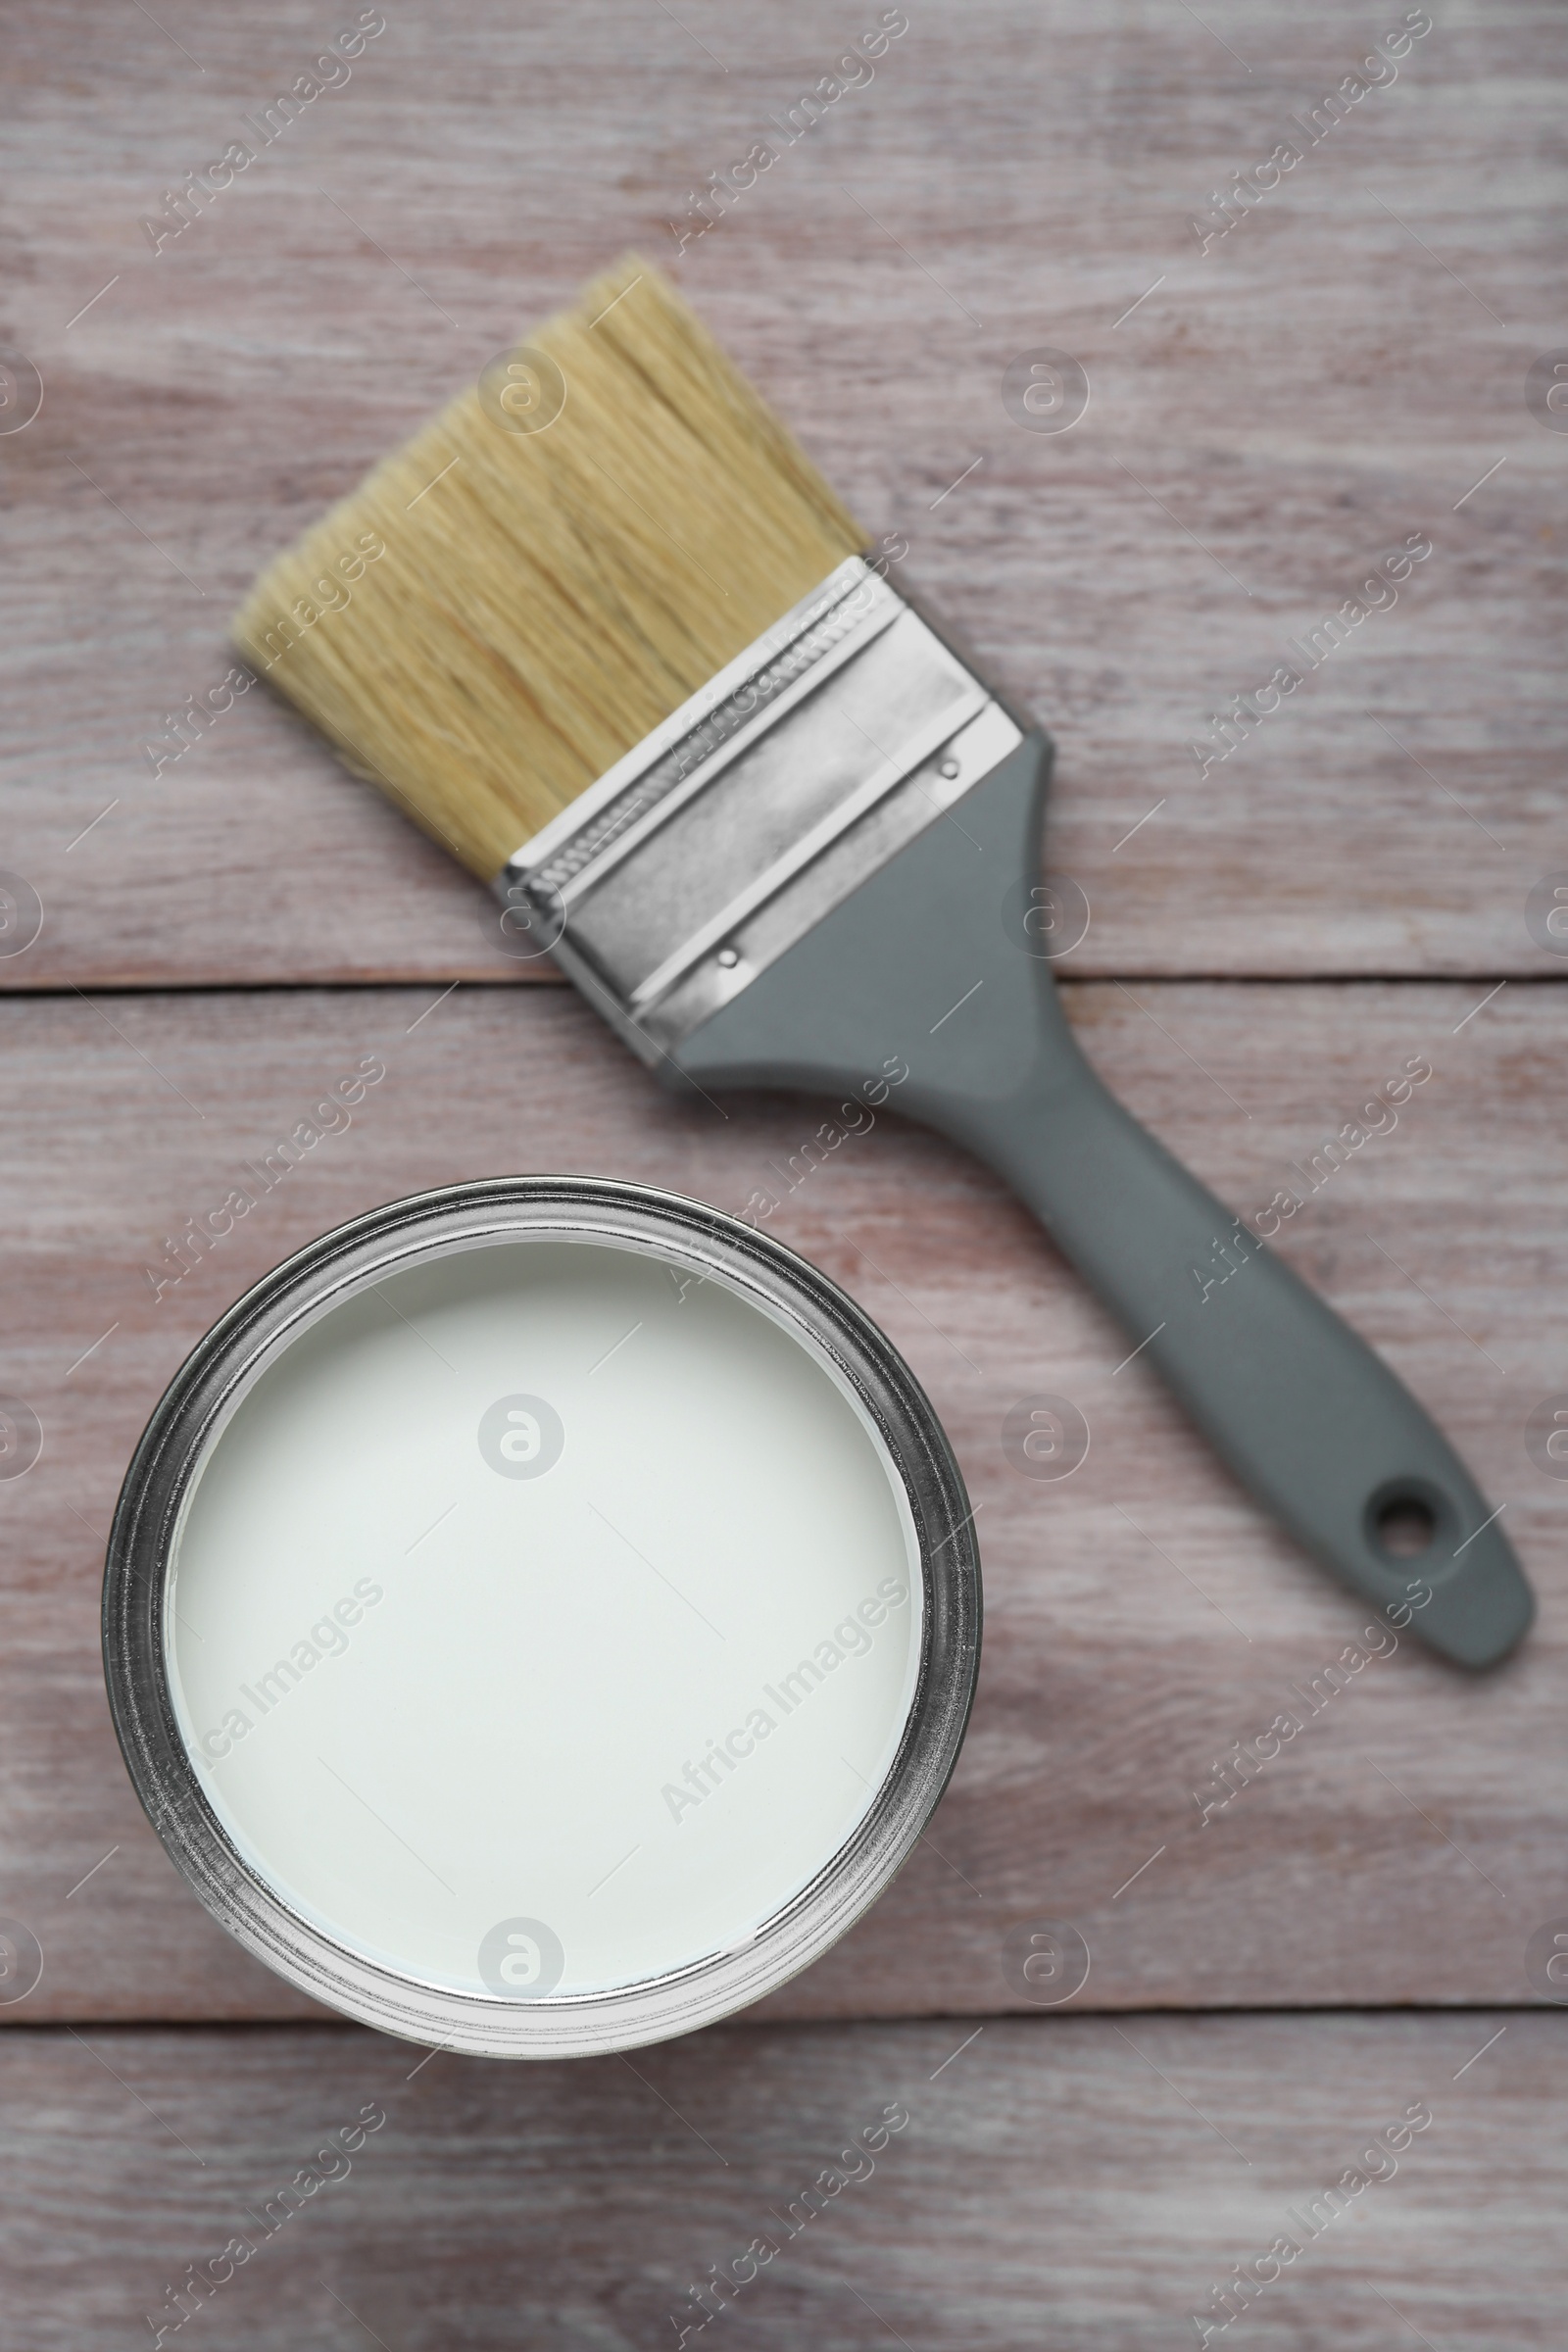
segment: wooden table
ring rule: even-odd
[[[697,2327],[691,2287],[770,2233],[778,2248],[724,2318],[734,2345],[1152,2348],[1200,2337],[1231,2266],[1253,2260],[1414,2101],[1433,2121],[1264,2290],[1223,2340],[1438,2350],[1559,2344],[1568,2054],[1525,1945],[1567,1908],[1563,1484],[1525,1451],[1530,1412],[1567,1386],[1563,956],[1542,916],[1568,857],[1560,801],[1563,439],[1525,377],[1561,335],[1563,19],[1540,0],[1476,14],[1438,0],[1391,84],[1321,108],[1401,15],[1169,1],[913,7],[874,73],[678,259],[669,224],[878,19],[739,1],[587,0],[570,10],[396,0],[355,63],[176,238],[141,227],[338,29],[307,9],[71,6],[15,11],[5,66],[18,123],[4,344],[38,369],[42,412],[0,444],[7,529],[4,866],[42,902],[41,935],[0,964],[7,1222],[1,1387],[39,1414],[43,1457],[1,1491],[3,1913],[38,1936],[44,1978],[3,2020],[0,2345],[83,2352],[131,2341],[330,2132],[370,2101],[388,2119],[353,2164],[193,2320],[208,2347],[655,2346]],[[1236,1207],[1252,1209],[1411,1056],[1433,1076],[1280,1237],[1281,1250],[1378,1346],[1454,1436],[1506,1520],[1543,1605],[1523,1654],[1471,1681],[1402,1640],[1319,1708],[1292,1747],[1206,1824],[1194,1790],[1356,1638],[1364,1620],[1247,1502],[1018,1206],[956,1151],[891,1118],[809,1177],[772,1222],[882,1321],[931,1392],[982,1512],[988,1640],[974,1728],[926,1847],[845,1943],[743,2023],[626,2060],[521,2071],[418,2054],[337,2024],[240,1954],[185,1893],[131,1796],[105,1712],[95,1624],[105,1527],[134,1436],[194,1339],[266,1267],[342,1217],[426,1185],[525,1168],[641,1177],[736,1210],[819,1115],[789,1096],[732,1101],[727,1121],[659,1094],[582,1005],[492,950],[483,896],[260,691],[156,776],[144,747],[229,666],[224,618],[259,564],[539,312],[628,244],[663,260],[914,582],[1056,738],[1052,865],[1085,892],[1093,920],[1061,974],[1085,1045],[1133,1108]],[[240,1228],[156,1301],[143,1267],[366,1051],[388,1079]],[[1212,724],[1414,534],[1432,553],[1223,760]],[[1060,1486],[1019,1479],[999,1439],[1009,1405],[1041,1388],[1071,1396],[1095,1433],[1089,1461]],[[1093,1968],[1067,2012],[1027,2015],[1002,1965],[1009,1928],[1045,1916],[1076,1923]],[[1069,433],[1020,431],[999,394],[1007,361],[1045,347],[1078,358],[1092,398]],[[887,2101],[910,2123],[806,2233],[777,2217]],[[1255,201],[1223,236],[1216,195],[1247,170]],[[1281,141],[1300,160],[1260,192]]]

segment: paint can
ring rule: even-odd
[[[553,2058],[637,2046],[715,2022],[765,1994],[819,1957],[875,1901],[914,1847],[957,1758],[978,1671],[980,1566],[964,1485],[932,1406],[889,1340],[831,1280],[775,1240],[706,1205],[625,1182],[542,1175],[465,1184],[379,1207],[312,1244],[259,1283],[201,1341],[159,1402],[126,1475],[110,1540],[102,1627],[111,1709],[133,1784],[169,1854],[215,1919],[286,1981],[356,2020],[421,2042],[493,2057]]]

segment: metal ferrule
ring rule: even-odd
[[[509,859],[494,887],[642,1059],[656,1064],[1007,756],[1023,734],[988,688],[895,590],[860,559],[853,557]]]

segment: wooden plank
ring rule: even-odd
[[[0,2173],[9,2340],[45,2352],[105,2352],[172,2328],[185,2284],[195,2339],[215,2352],[378,2343],[388,2352],[547,2343],[581,2352],[722,2341],[755,2352],[809,2343],[829,2352],[961,2345],[979,2352],[1161,2352],[1224,2318],[1213,2292],[1245,2263],[1258,2279],[1241,2320],[1208,2340],[1377,2352],[1405,2340],[1493,2352],[1560,2345],[1564,2281],[1559,2212],[1568,2182],[1568,2044],[1556,2016],[1485,2014],[1016,2020],[968,2029],[954,2021],[714,2032],[624,2059],[527,2069],[435,2056],[350,2030],[23,2033],[5,2036],[0,2072],[10,2124]],[[731,2280],[719,2334],[706,2333],[692,2289]],[[280,2193],[302,2176],[320,2184],[295,2205]],[[219,2280],[199,2303],[190,2266]]]
[[[1009,1929],[1041,1916],[1075,1921],[1094,1953],[1089,2001],[1103,2006],[1525,2000],[1524,1940],[1563,1899],[1564,1489],[1526,1458],[1526,1414],[1568,1383],[1560,1336],[1562,991],[1510,984],[1487,1002],[1477,984],[1208,985],[1074,987],[1069,1004],[1093,1055],[1132,1106],[1249,1217],[1403,1064],[1432,1067],[1401,1111],[1283,1228],[1279,1247],[1386,1354],[1447,1427],[1497,1502],[1543,1597],[1542,1621],[1522,1656],[1491,1679],[1468,1681],[1403,1642],[1307,1719],[1301,1735],[1205,1827],[1196,1797],[1230,1745],[1254,1737],[1358,1634],[1366,1615],[1296,1555],[1229,1483],[1127,1347],[1018,1206],[957,1152],[889,1117],[808,1172],[799,1156],[823,1109],[800,1098],[735,1098],[719,1109],[662,1096],[570,992],[477,989],[15,1001],[0,1025],[9,1222],[1,1387],[30,1400],[45,1428],[42,1459],[0,1491],[7,1580],[0,1662],[5,1911],[28,1923],[47,1955],[42,1985],[3,2019],[281,2016],[304,2007],[205,1921],[144,1825],[114,1747],[100,1684],[96,1615],[102,1541],[125,1460],[165,1381],[221,1308],[288,1251],[360,1209],[429,1186],[510,1169],[588,1170],[647,1181],[737,1210],[797,1164],[771,1228],[842,1281],[903,1347],[950,1430],[979,1510],[988,1590],[985,1671],[970,1738],[928,1844],[851,1938],[772,2002],[776,2016],[992,2011],[1019,2001],[1003,1968]],[[373,1052],[388,1075],[186,1278],[154,1299],[143,1271],[187,1218],[205,1215],[330,1083]],[[1089,1460],[1058,1486],[1018,1477],[1002,1453],[1001,1424],[1018,1397],[1047,1391],[1075,1399],[1094,1432]]]
[[[862,85],[791,146],[775,122],[845,51],[842,10],[696,0],[683,14],[601,0],[554,15],[403,0],[350,71],[158,253],[139,222],[305,67],[326,21],[294,4],[256,20],[172,0],[151,19],[104,0],[67,0],[16,31],[21,81],[5,337],[42,372],[43,413],[0,445],[11,550],[3,578],[8,866],[45,905],[37,945],[0,965],[4,986],[518,976],[488,944],[484,899],[262,692],[250,692],[156,780],[146,752],[170,712],[225,677],[224,617],[260,564],[545,307],[629,243],[665,260],[867,522],[1058,740],[1053,861],[1084,887],[1095,916],[1073,968],[1093,974],[1550,971],[1523,917],[1531,886],[1561,863],[1555,798],[1561,735],[1561,440],[1525,408],[1526,368],[1559,337],[1563,13],[1542,0],[1444,20],[1315,143],[1292,126],[1354,69],[1372,34],[1357,0],[1333,0],[1291,21],[1249,0],[1213,26],[1175,0],[1079,10],[1016,0],[918,12]],[[1202,773],[1188,747],[1226,699],[1264,686],[1294,639],[1335,613],[1386,549],[1420,531],[1435,551],[1230,757]],[[1046,346],[1077,357],[1093,387],[1088,414],[1064,435],[1019,429],[1000,396],[1008,363]],[[770,136],[784,152],[721,221],[676,256],[689,189]],[[1302,159],[1206,252],[1190,225],[1214,187],[1295,138]]]

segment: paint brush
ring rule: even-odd
[[[506,354],[267,570],[236,618],[239,649],[372,779],[496,893],[514,945],[548,952],[655,1077],[675,1089],[763,1086],[838,1093],[906,1062],[899,1106],[976,1152],[1028,1203],[1243,1484],[1293,1536],[1367,1601],[1466,1666],[1495,1662],[1528,1629],[1534,1601],[1498,1520],[1440,1430],[1378,1356],[1113,1099],[1077,1047],[1053,983],[1061,906],[1039,876],[1050,743],[865,556],[866,535],[668,281],[633,256]]]

